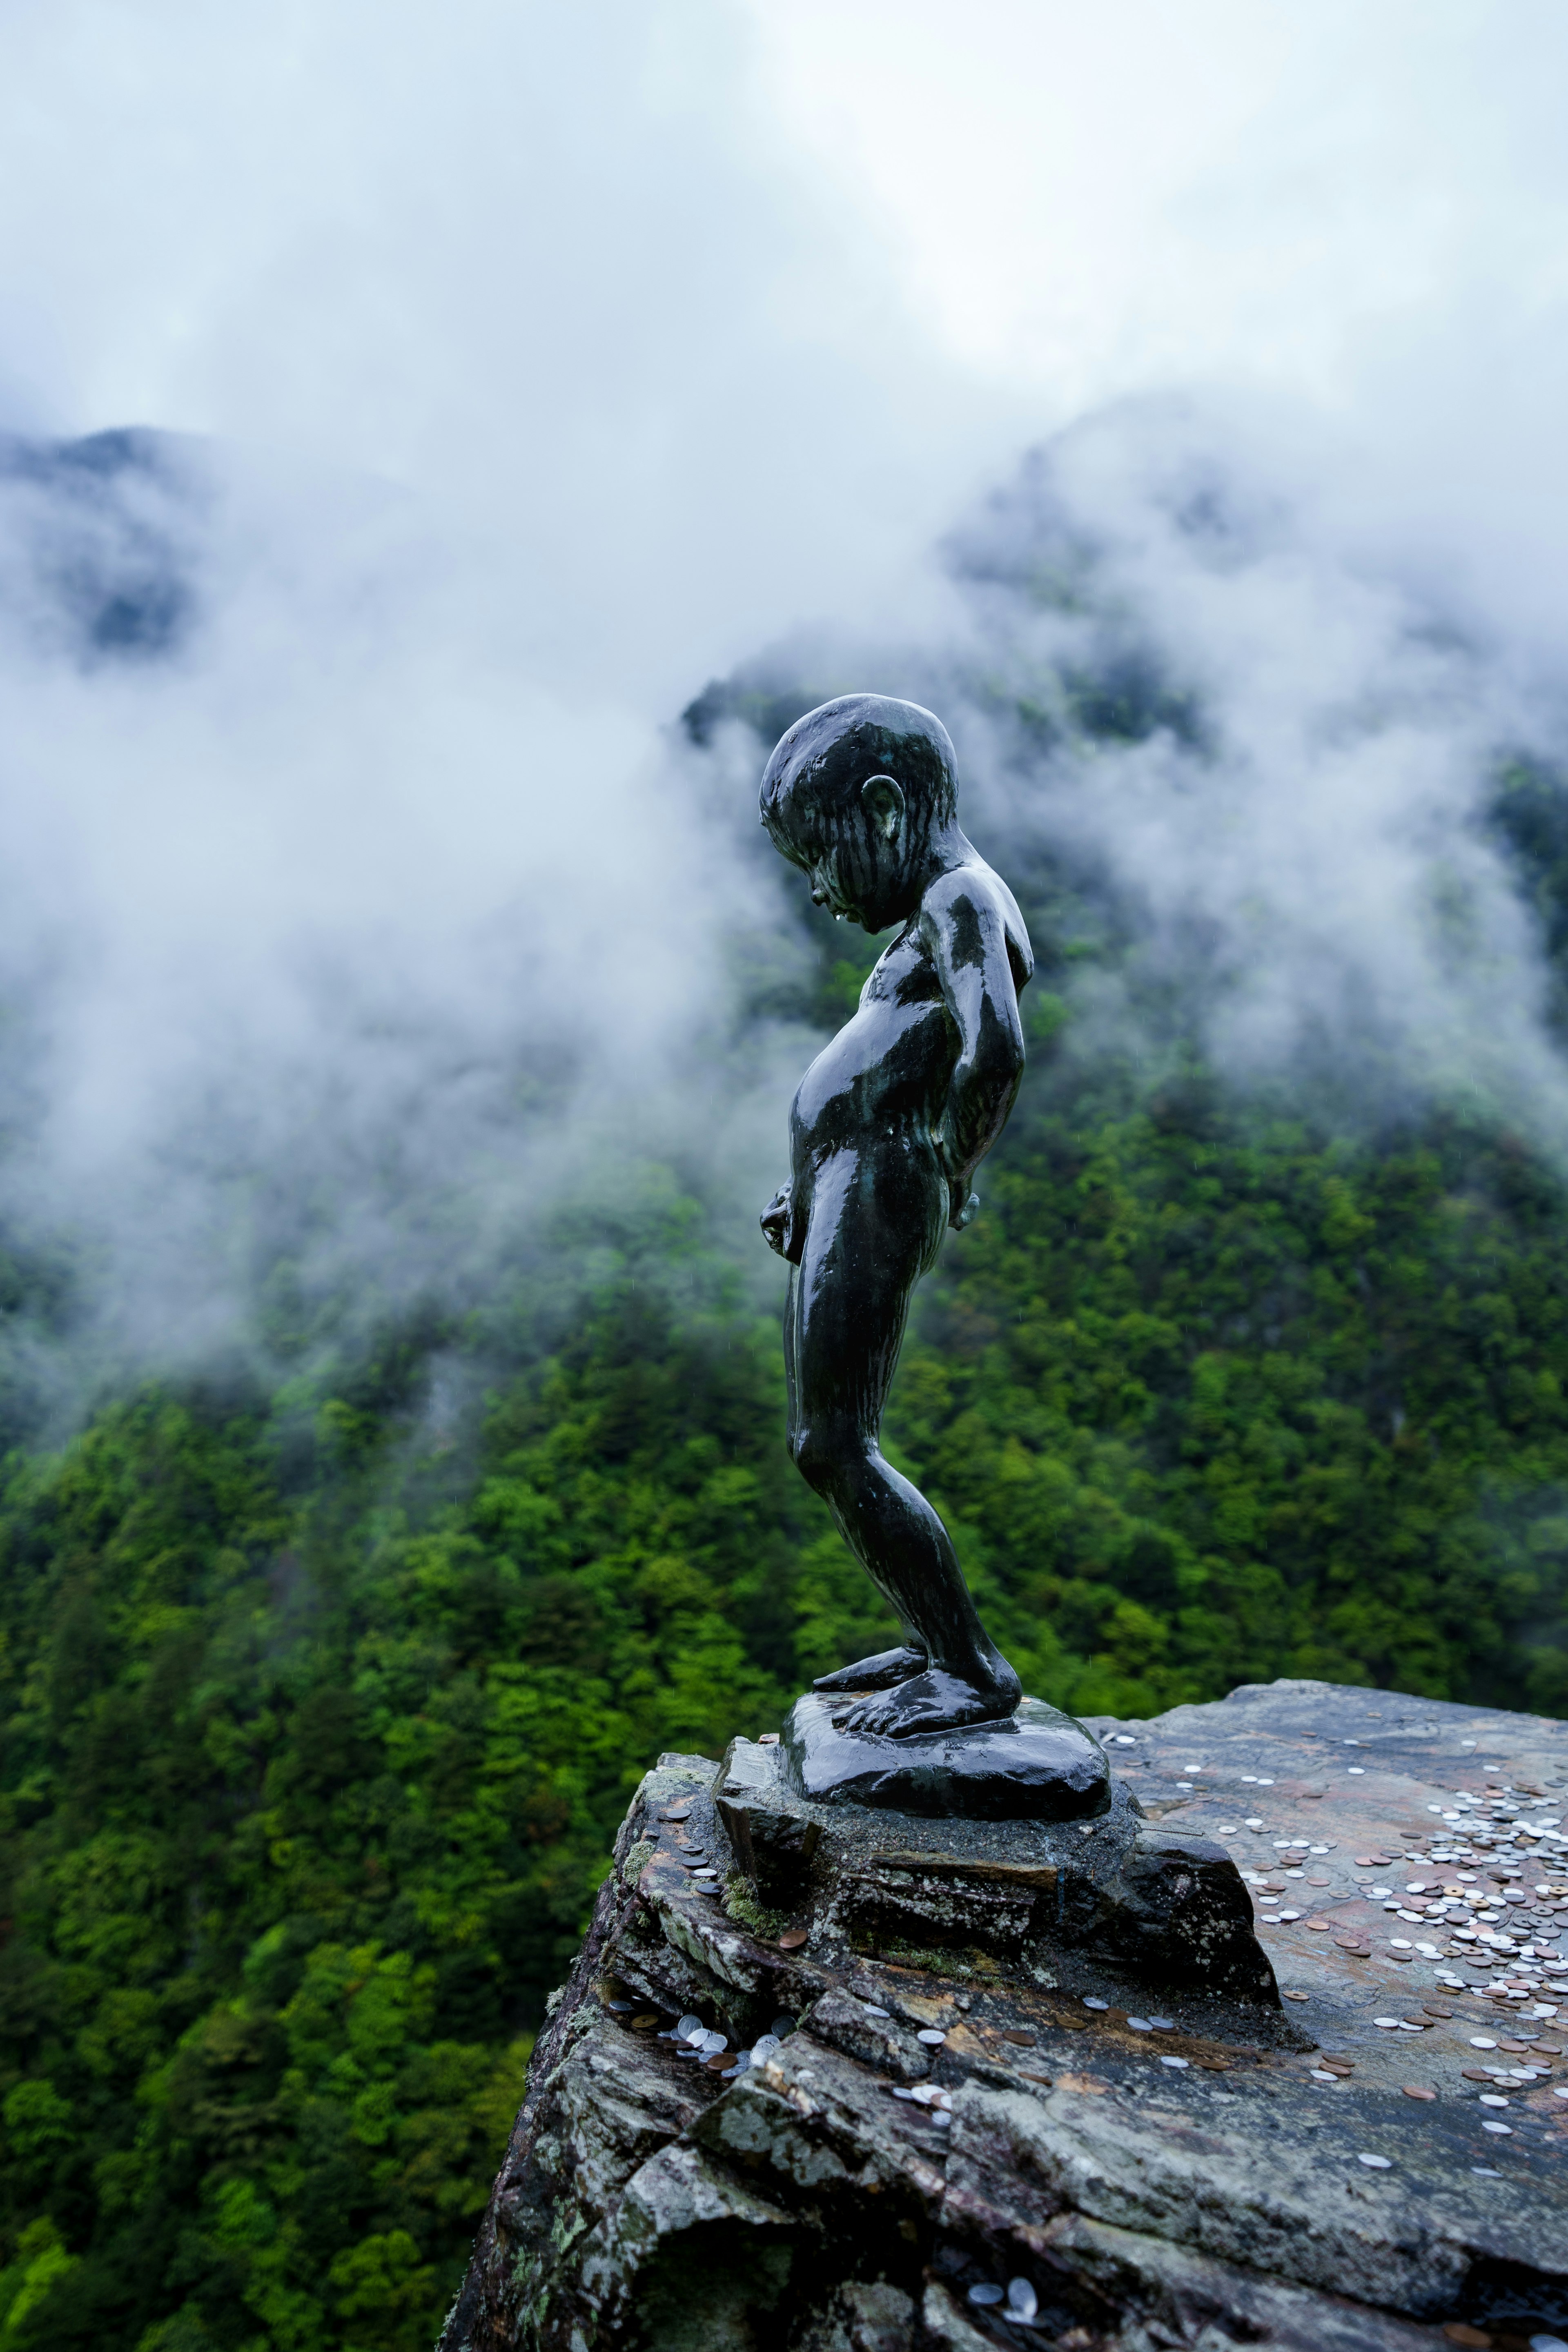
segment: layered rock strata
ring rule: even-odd
[[[1522,2350],[1534,2334],[1568,2332],[1568,2083],[1554,2001],[1557,1905],[1568,1902],[1568,1850],[1553,1801],[1568,1783],[1568,1727],[1298,1683],[1247,1690],[1145,1723],[1094,1725],[1114,1768],[1108,1808],[1087,1824],[963,1822],[812,1808],[751,1742],[723,1759],[665,1756],[634,1798],[581,1956],[550,2017],[443,2352],[598,2352],[602,2346],[868,2352],[1054,2344],[1069,2352],[1269,2345],[1347,2352],[1461,2342]]]

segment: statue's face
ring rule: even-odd
[[[883,929],[903,911],[899,904],[904,879],[900,841],[880,837],[858,808],[827,810],[806,794],[792,794],[779,823],[770,828],[776,847],[808,877],[813,901],[841,919],[856,921],[872,933]]]

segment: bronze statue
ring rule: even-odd
[[[940,720],[912,703],[859,693],[832,700],[798,719],[774,749],[761,782],[761,817],[778,850],[810,877],[814,900],[875,934],[897,925],[897,933],[866,982],[856,1013],[809,1067],[795,1095],[791,1121],[791,1175],[761,1218],[768,1241],[791,1265],[784,1328],[792,1455],[903,1626],[904,1644],[816,1679],[818,1692],[864,1694],[839,1723],[839,1731],[905,1738],[1011,1717],[1020,1698],[1019,1678],[983,1630],[945,1527],[924,1496],[884,1460],[879,1430],[914,1285],[934,1262],[945,1226],[967,1225],[978,1204],[969,1187],[975,1168],[1002,1131],[1016,1094],[1026,1056],[1017,1000],[1034,968],[1027,931],[1013,895],[971,845],[957,822],[956,753]]]

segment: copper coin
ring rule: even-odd
[[[1033,2032],[1020,2030],[1004,2030],[1001,2038],[1009,2042],[1024,2048],[1031,2048],[1036,2046],[1037,2038]]]
[[[1481,2347],[1481,2352],[1492,2346],[1493,2338],[1487,2333],[1463,2323],[1453,2322],[1446,2325],[1443,2330],[1444,2337],[1452,2344],[1470,2347]]]
[[[1310,1932],[1331,1933],[1332,1923],[1326,1919],[1310,1919],[1306,1924]]]
[[[656,2013],[647,2012],[634,2016],[630,2021],[631,2029],[635,2031],[645,2032],[658,2025],[658,2018]]]
[[[808,1931],[801,1928],[787,1930],[778,1940],[780,1948],[786,1950],[798,1949],[807,1942]]]
[[[1427,2101],[1436,2100],[1436,2093],[1429,2088],[1406,2084],[1402,2087],[1405,2095],[1419,2100]]]
[[[1446,2020],[1450,2019],[1453,2015],[1451,2009],[1432,2004],[1425,2004],[1425,2012],[1428,2017]]]

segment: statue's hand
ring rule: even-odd
[[[762,1214],[760,1222],[763,1232],[772,1248],[783,1257],[791,1258],[790,1236],[792,1189],[787,1181],[775,1193]]]
[[[951,1186],[950,1223],[953,1230],[963,1231],[973,1222],[979,1212],[980,1202],[978,1194],[968,1190],[967,1181],[961,1181]]]

